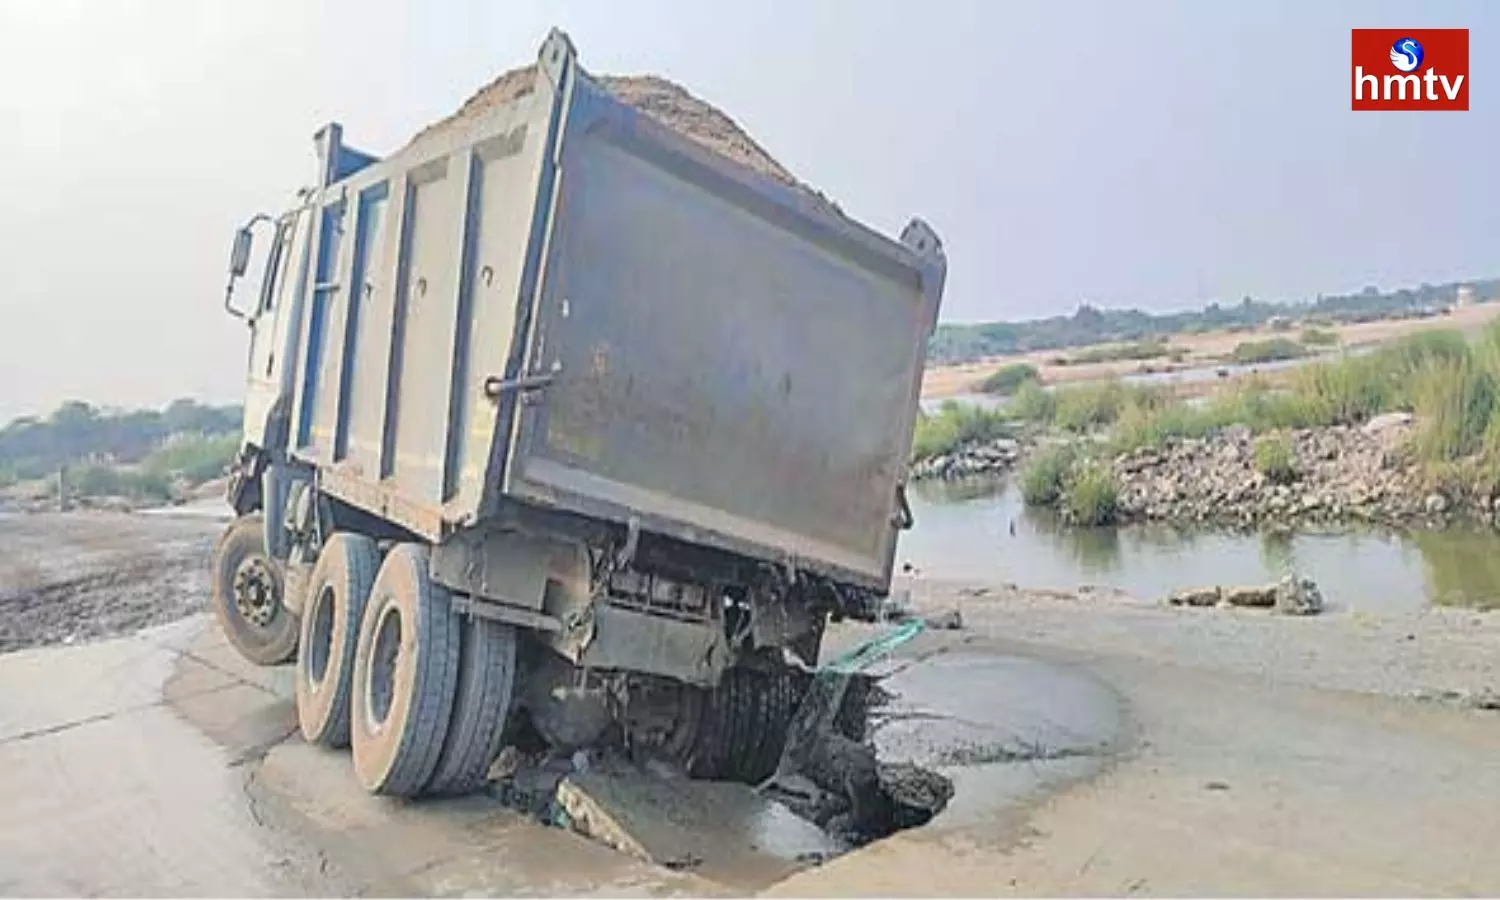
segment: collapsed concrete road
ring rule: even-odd
[[[0,890],[11,894],[88,893],[296,894],[407,893],[416,895],[566,893],[714,894],[757,892],[851,849],[743,785],[646,778],[621,779],[596,771],[571,778],[562,794],[575,814],[593,810],[592,841],[505,807],[492,796],[407,804],[369,796],[355,782],[341,754],[308,746],[297,739],[285,672],[245,666],[204,618],[198,617],[124,638],[82,646],[28,651],[0,657],[0,766],[29,777],[9,780],[0,795],[0,844],[10,849],[0,864]],[[886,683],[913,691],[887,705],[890,758],[905,761],[928,756],[901,734],[929,703],[919,664],[890,675]],[[951,758],[957,748],[998,746],[1000,735],[955,722],[951,728],[924,728],[926,744]],[[90,677],[101,670],[119,674],[109,681]],[[43,686],[26,692],[13,689],[24,681]]]
[[[368,796],[354,782],[345,759],[299,742],[283,672],[250,669],[198,617],[137,635],[84,646],[21,652],[0,657],[0,810],[0,892],[9,895],[150,895],[263,896],[390,894],[398,895],[703,893],[714,886],[690,875],[658,869],[557,829],[544,828],[483,798],[419,805],[392,803]]]
[[[358,787],[344,755],[308,746],[294,736],[287,672],[244,666],[202,616],[110,640],[0,653],[0,894],[267,895],[653,894],[919,895],[1462,894],[1500,891],[1500,814],[1499,727],[1495,712],[1441,698],[1472,696],[1500,681],[1500,617],[1449,610],[1375,620],[1335,609],[1308,620],[1230,609],[1214,615],[1103,596],[932,586],[916,591],[918,614],[961,606],[964,630],[924,632],[876,671],[890,697],[869,723],[881,760],[930,766],[953,779],[954,797],[933,822],[842,854],[786,838],[811,835],[793,825],[712,831],[702,816],[623,823],[625,832],[648,846],[644,855],[542,824],[488,796],[402,804],[368,796]],[[879,632],[873,626],[831,629],[827,651],[834,654]],[[139,546],[149,545],[157,523],[122,518]],[[765,824],[754,811],[738,817],[742,826]],[[598,783],[583,784],[587,798],[606,797]],[[639,807],[629,795],[609,815]],[[671,787],[662,808],[682,808]]]

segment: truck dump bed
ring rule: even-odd
[[[336,129],[325,150],[326,183],[312,200],[311,272],[305,271],[290,453],[318,466],[325,490],[435,540],[456,526],[480,522],[511,503],[562,510],[774,562],[791,562],[855,584],[883,588],[889,582],[899,508],[897,490],[909,450],[927,339],[936,317],[946,265],[935,233],[915,220],[896,242],[866,229],[804,192],[715,155],[616,99],[579,69],[567,38],[555,32],[544,45],[533,91],[378,161],[339,149]]]

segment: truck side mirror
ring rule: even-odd
[[[243,276],[247,271],[253,243],[253,233],[248,225],[237,230],[235,236],[230,258],[230,277],[235,278]]]
[[[236,231],[230,255],[229,274],[225,291],[224,307],[231,315],[242,319],[246,317],[246,312],[236,307],[233,303],[235,281],[247,273],[254,239],[253,229],[256,224],[262,221],[272,221],[268,215],[257,214]]]

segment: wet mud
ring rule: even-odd
[[[6,549],[0,560],[0,653],[40,646],[70,644],[133,633],[147,627],[168,623],[205,610],[209,592],[208,563],[221,523],[208,519],[152,517],[124,514],[80,512],[63,514],[0,515],[0,546]]]

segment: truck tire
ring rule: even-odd
[[[794,682],[789,673],[777,672],[767,676],[768,685],[759,693],[758,724],[759,746],[754,760],[747,773],[756,784],[774,774],[778,768],[786,741],[788,729],[794,712],[792,705]]]
[[[295,676],[295,700],[300,731],[307,741],[333,748],[347,747],[350,740],[350,690],[358,632],[380,560],[376,543],[368,537],[340,531],[326,541],[308,582],[301,621],[298,658]]]
[[[372,793],[401,797],[415,797],[428,782],[437,764],[452,712],[459,657],[460,620],[453,610],[449,593],[429,578],[429,551],[424,545],[404,543],[391,550],[378,570],[362,619],[357,643],[352,688],[351,733],[354,767],[360,783]]]
[[[758,784],[776,772],[799,695],[794,673],[789,670],[762,671],[736,668],[724,673],[719,684],[709,695],[689,769],[694,777]]]
[[[485,783],[489,768],[499,750],[515,684],[517,635],[513,626],[486,619],[471,618],[463,623],[457,683],[452,713],[437,766],[425,792],[430,794],[453,795],[473,792]]]
[[[261,514],[254,513],[235,519],[220,537],[213,551],[211,599],[214,614],[226,639],[247,660],[261,666],[279,665],[291,659],[296,651],[299,628],[297,618],[282,603],[285,584],[282,566],[265,551]]]

